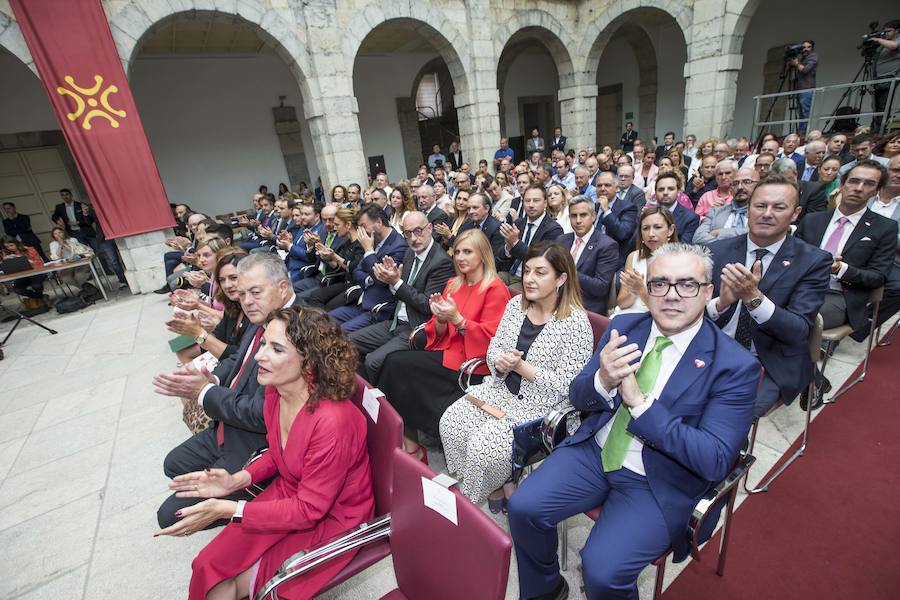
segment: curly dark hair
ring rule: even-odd
[[[266,320],[267,324],[273,320],[278,320],[284,323],[287,337],[304,359],[303,374],[309,383],[309,398],[306,405],[309,413],[313,413],[321,400],[326,399],[340,401],[349,399],[354,392],[356,385],[356,371],[358,363],[358,352],[355,345],[343,331],[338,323],[332,319],[323,310],[307,307],[281,308],[270,313]]]

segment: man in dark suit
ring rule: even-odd
[[[639,213],[646,203],[646,198],[642,189],[634,184],[635,169],[632,165],[626,164],[619,167],[616,174],[618,188],[615,193],[617,202],[621,200],[635,204]]]
[[[764,369],[754,408],[754,417],[761,417],[780,399],[789,405],[813,378],[813,366],[808,357],[808,340],[829,284],[832,260],[829,253],[789,235],[791,224],[799,210],[799,193],[794,180],[776,175],[771,175],[756,186],[748,210],[749,233],[712,242],[709,247],[714,257],[713,281],[715,298],[707,305],[707,313],[723,331],[757,356]]]
[[[633,122],[631,121],[626,122],[624,131],[620,139],[620,146],[623,151],[627,153],[632,152],[635,144],[639,136],[637,130],[633,129]]]
[[[354,270],[352,276],[355,283],[361,286],[363,292],[357,304],[340,307],[328,313],[342,324],[342,328],[348,333],[367,326],[373,323],[390,318],[395,307],[395,299],[385,284],[375,277],[374,267],[388,256],[396,263],[401,263],[408,244],[391,226],[388,217],[378,205],[368,204],[357,214],[357,239],[366,254]]]
[[[449,256],[432,237],[432,226],[421,212],[411,212],[404,215],[402,226],[403,234],[409,245],[400,264],[396,264],[388,257],[374,267],[375,277],[387,286],[398,302],[391,319],[375,323],[351,333],[350,337],[356,344],[364,361],[366,375],[369,381],[376,381],[381,367],[388,354],[409,348],[409,337],[416,328],[431,318],[429,297],[433,294],[442,292],[447,282],[454,274],[453,264]]]
[[[257,366],[255,358],[267,317],[272,310],[293,305],[296,301],[284,263],[278,256],[270,253],[257,253],[242,259],[237,268],[242,311],[250,322],[237,350],[210,372],[204,369],[200,371],[189,365],[170,374],[159,374],[153,381],[157,393],[199,403],[208,416],[215,420],[210,427],[194,435],[171,451],[164,460],[164,473],[169,477],[210,468],[222,468],[232,473],[239,471],[253,452],[267,446],[263,413],[264,391],[257,382]],[[177,498],[173,494],[160,507],[157,515],[160,526],[164,528],[177,522],[175,514],[179,509],[198,503],[201,498]]]
[[[613,319],[591,360],[570,385],[569,401],[584,414],[578,431],[563,442],[520,486],[509,501],[509,523],[517,558],[520,595],[524,598],[567,598],[567,584],[558,572],[556,523],[601,505],[603,514],[594,526],[581,553],[585,595],[589,598],[638,598],[636,580],[642,569],[671,547],[676,561],[684,560],[690,550],[685,529],[694,506],[707,490],[730,472],[751,424],[753,403],[760,371],[756,359],[704,317],[705,306],[712,296],[712,262],[705,248],[683,244],[666,244],[655,252],[648,265],[649,313],[619,315]]]
[[[457,172],[464,161],[457,141],[452,141],[447,154],[447,162],[448,162],[450,171]]]
[[[250,251],[255,252],[274,252],[277,247],[277,242],[282,232],[286,232],[293,224],[292,217],[292,210],[287,199],[277,199],[274,204],[274,215],[267,226],[261,226],[256,230],[260,237],[258,247]]]
[[[581,288],[583,305],[588,310],[605,316],[608,309],[607,303],[610,287],[614,285],[615,275],[618,265],[618,244],[611,238],[603,233],[595,226],[596,214],[592,201],[585,196],[576,196],[569,203],[569,220],[574,231],[560,236],[556,241],[570,251],[575,262],[579,283]]]
[[[800,212],[797,218],[798,223],[807,214],[827,211],[828,204],[824,184],[817,181],[798,181],[796,164],[793,160],[786,158],[779,158],[770,166],[770,173],[788,178],[798,183],[799,191]]]
[[[688,183],[685,192],[689,198],[692,204],[696,207],[701,197],[707,192],[717,188],[716,173],[717,162],[714,156],[710,155],[702,158],[698,175],[694,176]]]
[[[682,192],[680,179],[672,172],[660,174],[655,183],[657,205],[669,209],[676,226],[676,230],[679,240],[686,243],[693,243],[694,236],[699,226],[699,216],[676,201]],[[630,247],[636,247],[636,231],[630,243]]]
[[[668,154],[668,153],[674,146],[675,140],[675,136],[674,132],[670,131],[665,133],[663,143],[656,148],[655,153],[655,164],[659,164],[660,159]]]
[[[55,206],[51,219],[56,225],[64,227],[69,235],[76,238],[80,242],[91,247],[94,251],[95,255],[99,255],[100,250],[96,238],[94,227],[96,219],[93,209],[87,204],[73,200],[73,196],[71,190],[64,188],[59,191],[60,197],[64,201]]]
[[[432,231],[435,241],[439,241],[440,237],[434,230],[434,226],[439,223],[449,226],[449,217],[446,212],[436,206],[436,195],[433,187],[426,185],[421,185],[416,192],[418,208],[426,216],[427,220],[432,226]]]
[[[17,239],[25,245],[34,247],[44,262],[48,262],[49,258],[45,254],[40,240],[32,229],[30,218],[26,215],[17,213],[16,205],[12,202],[4,202],[2,206],[3,210],[3,216],[2,223],[5,234],[13,238]]]
[[[269,228],[270,224],[276,219],[277,213],[274,207],[275,200],[273,195],[269,194],[260,198],[259,203],[260,209],[252,220],[242,221],[239,216],[239,222],[245,226],[250,235],[249,239],[239,244],[240,247],[249,252],[258,247],[266,240],[260,235],[260,231]]]
[[[558,127],[554,129],[554,134],[552,140],[551,138],[550,150],[558,150],[562,152],[565,152],[567,137],[562,135],[561,128]]]
[[[888,182],[877,195],[872,197],[868,202],[868,206],[871,211],[900,223],[900,154],[891,158],[887,167],[888,175]],[[884,296],[879,311],[877,326],[879,326],[896,313],[900,307],[900,235],[898,235],[897,244],[897,253],[895,254],[893,267],[885,284]]]
[[[322,238],[324,231],[324,226],[321,221],[321,205],[316,204],[312,205],[298,205],[292,209],[292,220],[294,227],[278,241],[278,247],[287,254],[284,259],[290,275],[292,283],[296,285],[306,278],[311,277],[316,273],[314,267],[316,260],[316,256],[310,245],[313,234],[317,240]]]
[[[500,277],[507,285],[515,289],[521,289],[522,268],[529,246],[539,241],[546,240],[553,241],[563,233],[561,226],[552,218],[547,215],[547,205],[546,190],[539,184],[533,184],[525,190],[523,199],[524,217],[511,224],[504,222],[500,223],[500,232],[505,241],[503,251],[498,257]]]
[[[870,292],[884,285],[891,273],[897,246],[898,223],[874,212],[867,207],[867,202],[887,181],[887,170],[875,161],[863,160],[841,176],[841,202],[839,207],[828,212],[809,214],[800,222],[795,235],[801,239],[824,250],[833,256],[830,284],[821,312],[826,330],[849,322],[854,331],[851,337],[859,342],[865,339],[869,330],[870,313],[868,299]],[[831,387],[827,379],[823,377],[817,397],[817,403]]]
[[[598,220],[604,232],[619,243],[619,267],[623,266],[627,256],[634,247],[631,242],[636,230],[638,219],[638,209],[634,203],[626,200],[617,200],[616,195],[616,180],[612,173],[606,172],[599,172],[595,181],[597,201]]]
[[[495,265],[499,271],[500,257],[505,245],[505,240],[500,231],[500,221],[491,215],[492,204],[485,193],[474,193],[469,196],[468,203],[468,220],[460,226],[457,235],[450,239],[449,244],[452,248],[458,235],[470,229],[479,228],[488,239],[494,253]]]

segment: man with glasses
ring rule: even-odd
[[[631,165],[624,165],[619,167],[616,174],[618,189],[616,192],[616,203],[620,200],[635,205],[640,212],[646,203],[646,198],[642,189],[634,184],[635,176],[635,168]]]
[[[429,224],[433,226],[439,223],[449,224],[449,217],[445,211],[436,206],[436,196],[434,188],[428,185],[421,185],[416,192],[418,208],[426,217]],[[439,236],[434,234],[436,241]]]
[[[416,211],[405,214],[401,224],[403,236],[409,246],[404,255],[401,264],[397,264],[388,256],[374,266],[375,279],[386,285],[396,300],[396,306],[391,318],[369,325],[350,334],[351,339],[355,342],[364,362],[366,374],[369,381],[376,381],[381,367],[389,353],[410,349],[410,336],[416,328],[432,317],[428,298],[433,294],[441,293],[454,271],[450,257],[432,238],[432,225],[423,213]]]
[[[713,280],[715,297],[707,304],[707,313],[723,331],[757,356],[764,369],[754,404],[754,417],[761,417],[781,398],[784,404],[790,404],[813,378],[813,369],[808,357],[808,340],[827,291],[832,260],[829,253],[789,235],[791,224],[800,210],[798,189],[795,180],[772,174],[761,182],[755,183],[745,206],[747,210],[748,232],[714,241],[709,246],[714,258]],[[744,170],[739,171],[739,179],[745,179]]]
[[[599,506],[603,509],[581,552],[585,595],[589,598],[638,598],[636,579],[645,567],[671,547],[676,562],[685,559],[689,550],[685,526],[696,503],[712,483],[724,479],[731,469],[751,424],[753,401],[760,372],[758,361],[704,317],[705,305],[712,297],[712,261],[706,248],[674,242],[658,248],[648,261],[648,312],[617,315],[612,321],[590,362],[571,384],[569,400],[583,415],[578,431],[564,441],[520,486],[509,501],[509,523],[516,550],[520,595],[525,598],[567,598],[567,584],[558,572],[556,526],[562,520]]]
[[[897,246],[898,222],[880,215],[868,208],[867,204],[888,182],[887,170],[880,164],[870,160],[862,160],[841,176],[841,202],[838,207],[826,212],[810,214],[801,220],[795,234],[799,238],[828,252],[833,258],[829,288],[820,312],[826,329],[849,323],[855,332],[850,336],[857,341],[865,340],[869,330],[869,315],[868,298],[871,291],[884,285],[891,273]],[[816,403],[830,388],[830,383],[823,377]]]
[[[601,172],[595,180],[598,220],[602,231],[618,242],[620,255],[620,267],[624,265],[626,257],[635,247],[630,243],[637,227],[638,215],[639,210],[635,204],[626,200],[619,200],[616,195],[616,177],[610,172]]]
[[[706,245],[718,239],[725,239],[746,234],[748,230],[748,205],[752,194],[760,179],[759,174],[753,169],[744,167],[738,170],[732,183],[733,191],[732,202],[724,206],[712,208],[699,226],[693,238],[694,243]]]

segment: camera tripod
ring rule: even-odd
[[[872,93],[867,86],[861,86],[856,88],[851,86],[846,89],[837,102],[829,117],[831,121],[830,132],[845,131],[851,131],[856,127],[839,127],[838,122],[849,120],[856,121],[861,111],[865,96]],[[863,63],[850,83],[854,84],[860,81],[869,81],[875,78],[874,66],[875,48],[868,47],[865,42],[859,46],[863,59]],[[842,111],[845,106],[850,108]],[[856,98],[854,103],[854,95]]]
[[[0,314],[5,313],[11,313],[14,318],[15,316],[15,323],[0,343],[0,348],[4,345],[12,335],[21,322],[25,320],[47,331],[52,335],[58,334],[58,332],[11,308],[0,305]]]
[[[788,65],[786,60],[779,78],[779,85],[775,94],[783,93],[786,83],[789,90],[794,91],[796,88],[796,71]],[[800,115],[800,104],[798,96],[790,94],[787,98],[787,119],[792,120],[798,120]],[[771,117],[777,103],[782,97],[776,96],[771,102],[765,116],[761,122],[768,123]],[[765,129],[761,129],[755,142],[754,146],[757,153],[760,151],[763,139],[767,132]],[[794,130],[793,122],[790,127],[792,133]]]

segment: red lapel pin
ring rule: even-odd
[[[704,361],[699,359],[695,359],[694,363],[696,368],[703,368],[705,367],[705,363]]]

